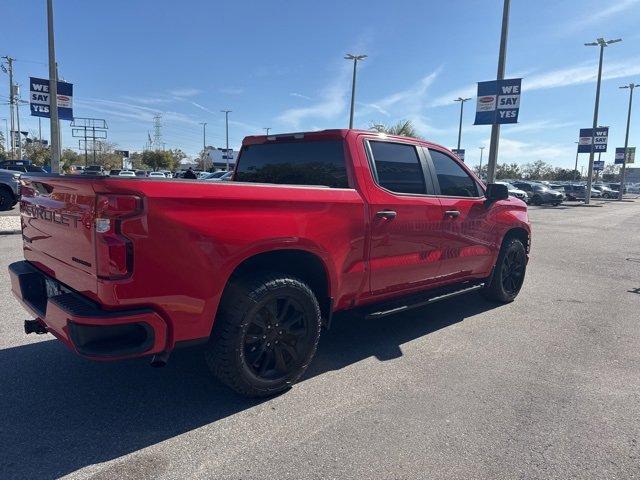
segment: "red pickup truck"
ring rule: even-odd
[[[163,365],[176,347],[204,343],[207,363],[217,378],[244,395],[261,396],[283,391],[299,379],[314,356],[322,327],[328,327],[334,312],[352,309],[373,319],[474,290],[497,302],[512,302],[523,284],[531,238],[526,204],[508,195],[506,185],[485,185],[447,149],[426,141],[355,130],[327,130],[318,132],[245,137],[232,182],[147,178],[33,175],[24,178],[20,206],[25,260],[9,266],[13,292],[36,319],[24,321],[26,333],[51,333],[79,355],[100,361],[153,355],[152,364]]]

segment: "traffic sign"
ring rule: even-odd
[[[604,160],[595,160],[593,163],[593,170],[596,171],[600,171],[604,170],[604,166],[605,162]]]
[[[592,141],[593,143],[593,151],[599,153],[607,151],[608,133],[608,127],[599,127],[595,129],[595,136],[592,128],[580,129],[578,149],[578,153],[590,153],[592,150]]]
[[[465,160],[465,149],[452,149],[452,151],[463,163]]]
[[[521,78],[516,79],[506,79],[482,82],[478,82],[477,100],[475,125],[504,124],[517,123],[520,103],[521,83]]]
[[[623,164],[624,152],[624,147],[617,147],[615,153],[615,159],[614,164]],[[635,157],[635,147],[627,147],[627,157],[626,164],[634,163]]]
[[[128,158],[129,156],[129,151],[123,150],[115,150],[114,153],[123,157]]]

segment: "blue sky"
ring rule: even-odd
[[[110,139],[123,149],[140,150],[146,141],[155,113],[163,114],[163,142],[195,156],[202,146],[201,122],[207,122],[207,144],[224,145],[224,117],[220,109],[230,109],[230,143],[237,148],[245,135],[262,133],[265,126],[275,132],[347,127],[352,64],[342,58],[347,51],[369,55],[359,68],[355,127],[366,128],[371,124],[411,119],[425,138],[455,148],[459,106],[452,100],[460,95],[474,96],[475,82],[495,78],[502,0],[398,1],[257,1],[151,0],[95,2],[76,0],[55,0],[56,49],[61,78],[74,83],[74,115],[107,119]],[[604,160],[612,162],[613,147],[623,145],[628,93],[617,86],[640,81],[640,0],[597,1],[593,0],[512,0],[507,66],[507,77],[523,76],[520,124],[503,127],[499,161],[523,163],[541,159],[559,166],[573,166],[578,128],[591,126],[595,88],[597,48],[582,46],[598,37],[623,38],[623,42],[606,48],[600,124],[610,126],[610,147]],[[15,56],[16,81],[22,85],[22,97],[28,99],[28,76],[47,76],[45,0],[3,0],[3,18],[13,19],[0,29],[0,54]],[[467,149],[467,162],[477,164],[480,145],[488,145],[490,126],[473,126],[474,100],[465,105],[462,147]],[[0,118],[8,117],[6,76],[0,72]],[[640,143],[640,101],[638,97],[630,144]],[[37,121],[22,107],[22,127],[37,132]],[[77,147],[67,121],[63,127],[63,146]],[[43,120],[44,137],[48,138],[48,121]],[[581,155],[580,164],[587,162],[587,155]]]

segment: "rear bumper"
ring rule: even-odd
[[[13,293],[47,330],[80,355],[97,360],[112,360],[136,357],[157,353],[165,349],[167,338],[167,327],[165,321],[155,312],[148,308],[140,308],[124,310],[106,310],[80,294],[69,289],[62,284],[24,260],[10,265],[9,270]]]

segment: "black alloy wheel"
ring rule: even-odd
[[[523,283],[526,264],[526,258],[523,251],[514,249],[508,251],[505,255],[501,269],[501,278],[502,286],[506,293],[510,295],[517,295]]]
[[[264,380],[278,380],[286,377],[299,367],[301,359],[315,341],[315,335],[303,308],[293,297],[283,297],[269,298],[256,309],[248,322],[244,335],[243,342],[244,356],[247,368],[257,377]]]

